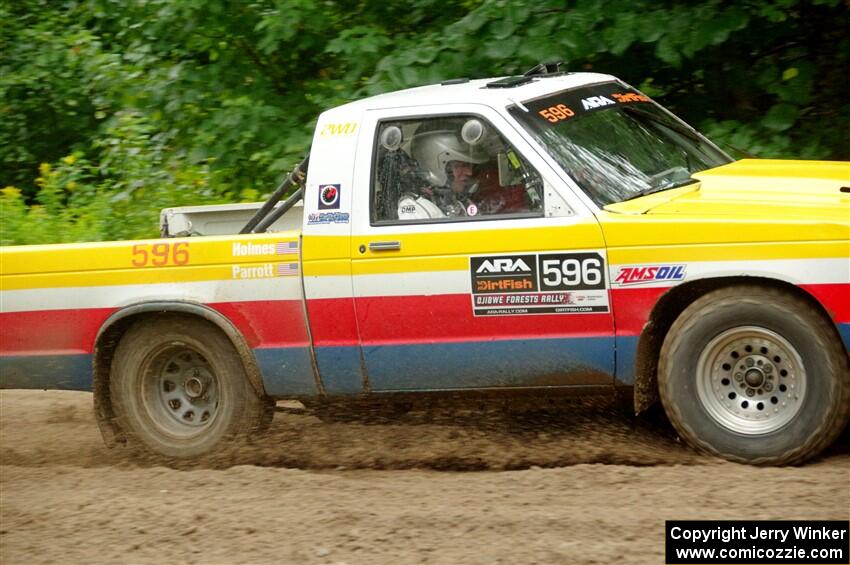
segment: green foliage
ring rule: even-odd
[[[155,236],[157,232],[159,209],[170,206],[223,202],[223,197],[215,186],[215,177],[208,164],[188,164],[173,156],[167,138],[159,133],[139,114],[121,111],[112,119],[104,138],[94,143],[100,157],[97,164],[78,153],[67,155],[55,165],[44,163],[39,166],[39,175],[35,180],[38,190],[34,202],[28,206],[20,190],[10,185],[0,191],[0,214],[3,220],[0,230],[0,245],[144,238]]]
[[[542,61],[562,60],[570,70],[609,72],[634,84],[717,140],[762,157],[850,159],[850,108],[844,91],[850,60],[847,5],[843,0],[754,0],[744,3],[708,0],[684,3],[641,0],[593,0],[518,2],[503,0],[401,0],[394,2],[283,0],[65,0],[20,0],[0,3],[0,181],[3,244],[156,236],[158,208],[179,204],[257,199],[307,152],[316,118],[322,110],[360,97],[460,76],[479,77],[520,73]]]

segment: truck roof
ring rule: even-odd
[[[596,73],[565,73],[561,74],[532,76],[528,81],[518,85],[496,88],[487,85],[497,81],[518,77],[500,77],[470,80],[459,79],[377,95],[337,107],[335,110],[343,109],[357,111],[394,108],[427,104],[444,104],[481,102],[496,106],[503,106],[537,98],[551,93],[595,83],[616,80],[612,75]]]

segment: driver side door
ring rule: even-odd
[[[355,172],[356,198],[352,239],[352,270],[356,315],[369,391],[399,391],[612,385],[614,368],[613,319],[609,303],[605,247],[598,221],[581,204],[567,202],[555,188],[557,179],[521,137],[495,112],[483,106],[468,105],[435,112],[422,108],[401,115],[376,111],[364,125],[375,143],[360,145]],[[477,182],[488,183],[489,199],[511,199],[513,207],[496,204],[487,211],[483,194],[459,215],[444,214],[428,218],[406,217],[394,203],[403,193],[422,194],[422,170],[413,182],[389,177],[380,171],[389,154],[404,162],[415,161],[417,138],[453,123],[462,142],[464,126],[474,119],[484,125],[490,137],[475,164]],[[390,128],[400,131],[400,143],[385,144]]]

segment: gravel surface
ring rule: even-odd
[[[126,459],[122,449],[106,450],[93,420],[90,393],[48,391],[0,391],[0,563],[371,563],[663,563],[665,519],[850,519],[850,433],[846,432],[824,456],[802,467],[758,468],[728,463],[697,454],[680,444],[665,424],[630,418],[610,407],[577,405],[564,415],[456,411],[443,414],[413,414],[396,422],[377,425],[323,423],[309,415],[277,414],[269,434],[244,451],[235,465],[177,470]]]

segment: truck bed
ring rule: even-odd
[[[241,229],[264,203],[261,202],[251,203],[175,207],[163,209],[160,215],[160,233],[163,238],[238,234]],[[303,217],[303,204],[299,201],[269,228],[268,232],[300,231]]]

